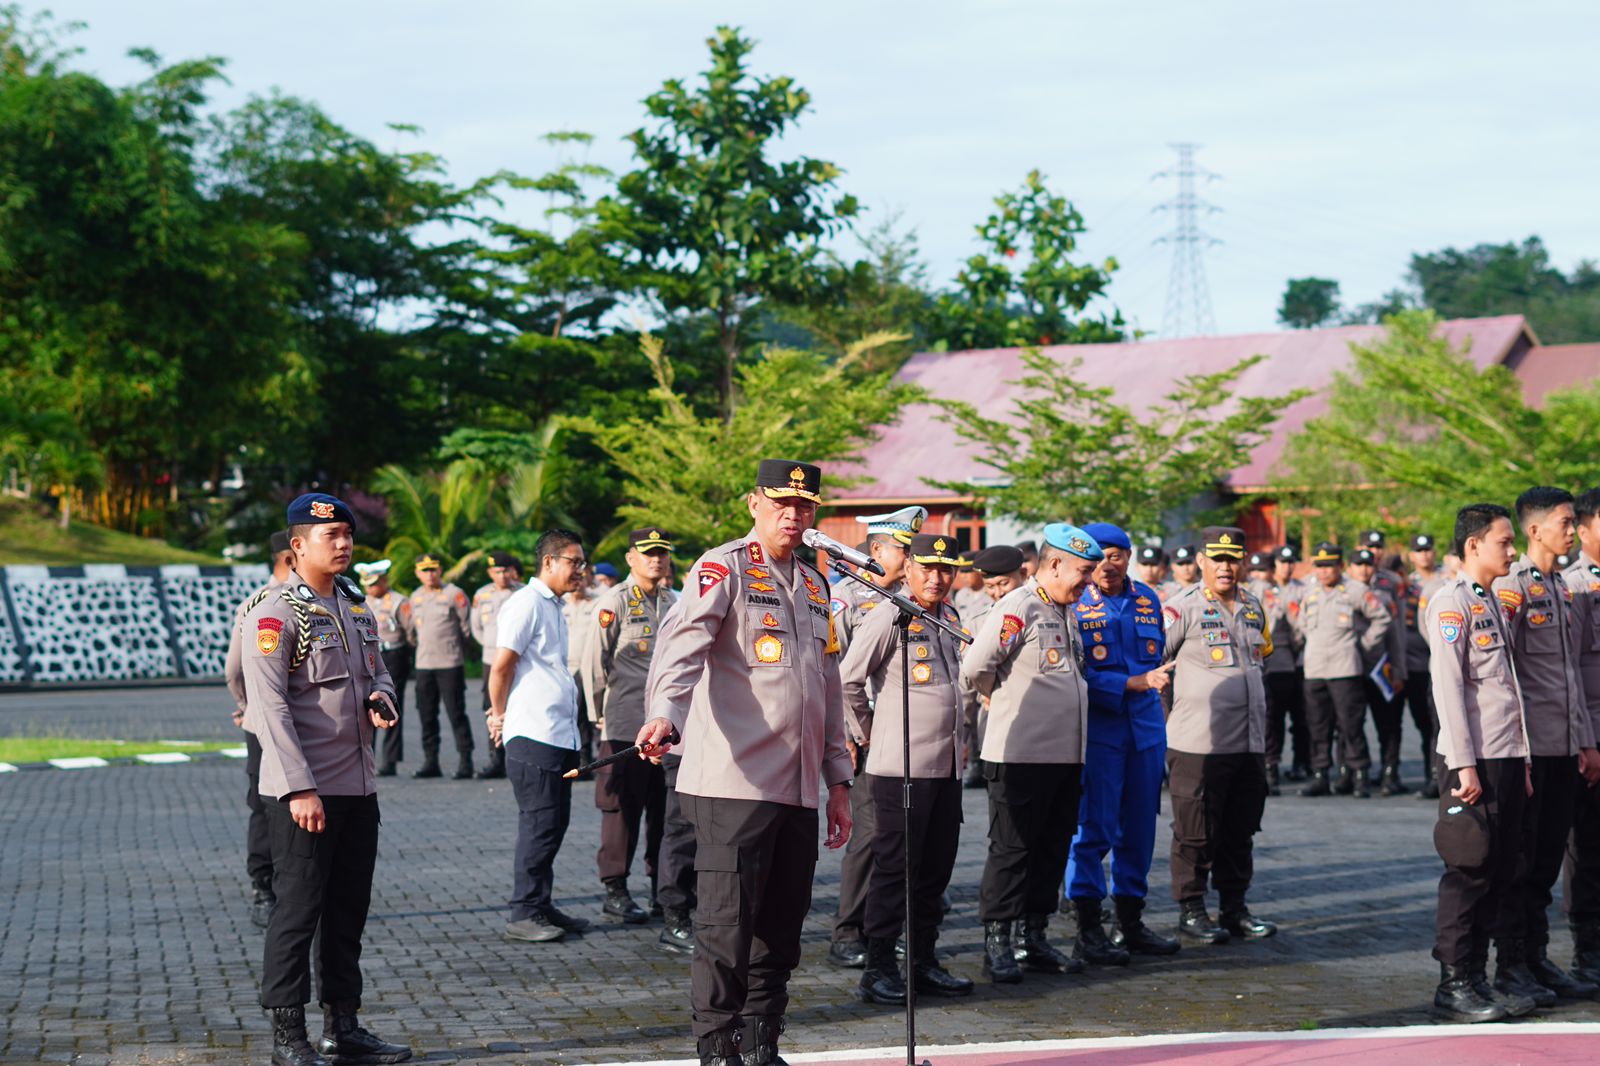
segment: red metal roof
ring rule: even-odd
[[[1160,403],[1176,376],[1222,371],[1254,353],[1267,357],[1240,377],[1238,388],[1246,396],[1280,395],[1301,386],[1321,390],[1350,362],[1349,344],[1373,341],[1383,330],[1378,326],[1351,326],[1324,329],[1093,345],[1053,346],[1045,351],[1063,365],[1080,358],[1079,374],[1088,385],[1113,388],[1119,401],[1138,411]],[[926,501],[950,498],[950,492],[932,488],[922,479],[973,480],[996,475],[977,461],[971,445],[938,419],[939,409],[930,403],[908,406],[897,423],[884,429],[857,469],[871,477],[829,499],[830,503],[907,500]],[[988,417],[1004,417],[1011,411],[1012,383],[1024,374],[1018,348],[916,354],[898,371],[897,380],[920,385],[936,398],[968,400]],[[1530,339],[1522,315],[1442,322],[1441,333],[1454,345],[1470,344],[1469,355],[1479,367],[1504,362],[1525,348]],[[1290,407],[1249,463],[1227,474],[1226,481],[1239,490],[1266,485],[1268,472],[1282,451],[1287,434],[1324,410],[1327,402],[1320,392]]]
[[[1529,405],[1540,406],[1549,392],[1569,386],[1585,384],[1600,378],[1600,343],[1542,346],[1531,349],[1511,366],[1522,383],[1524,397]]]

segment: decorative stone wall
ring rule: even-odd
[[[266,567],[125,567],[118,565],[88,565],[80,567],[4,567],[5,614],[0,623],[0,683],[47,685],[51,683],[221,676],[234,611],[240,601],[267,579]]]

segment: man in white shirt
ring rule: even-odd
[[[571,782],[561,776],[579,765],[577,690],[569,666],[569,635],[560,597],[587,582],[587,560],[577,533],[558,529],[545,532],[536,546],[537,575],[505,602],[498,617],[497,653],[490,670],[488,728],[492,740],[505,747],[507,775],[513,787],[519,814],[507,938],[536,942],[553,941],[589,926],[588,921],[561,913],[552,903],[553,863],[570,820]]]

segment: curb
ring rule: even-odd
[[[125,757],[104,758],[98,757],[65,757],[45,761],[13,764],[0,761],[0,774],[45,770],[79,770],[132,765],[167,765],[181,763],[244,759],[248,755],[245,746],[195,753],[171,752],[150,753]]]

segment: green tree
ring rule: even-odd
[[[423,552],[435,555],[448,565],[444,571],[445,580],[456,581],[476,562],[483,552],[468,547],[468,542],[481,528],[490,498],[490,487],[479,464],[470,460],[457,460],[440,469],[415,473],[393,463],[377,469],[372,479],[372,488],[389,502],[388,539],[383,553],[397,563],[396,578],[401,587],[410,585],[408,562]]]
[[[1424,304],[1446,318],[1524,314],[1545,344],[1600,340],[1600,268],[1591,260],[1581,261],[1569,278],[1553,265],[1541,240],[1533,235],[1519,244],[1480,244],[1465,250],[1453,248],[1412,256],[1409,278]]]
[[[966,401],[941,400],[942,418],[975,447],[978,462],[994,471],[999,484],[925,479],[934,486],[983,499],[990,510],[1028,521],[1112,521],[1140,539],[1163,534],[1166,515],[1216,488],[1222,476],[1246,462],[1285,408],[1307,394],[1301,389],[1274,398],[1239,395],[1237,379],[1265,357],[1251,355],[1223,372],[1177,377],[1162,402],[1139,412],[1117,401],[1111,388],[1090,387],[1076,378],[1079,359],[1063,365],[1035,348],[1022,352],[1026,373],[1016,382],[1018,397],[1006,416],[987,417]],[[1238,509],[1225,507],[1201,513],[1195,520],[1232,518]]]
[[[838,468],[858,455],[921,394],[914,386],[893,383],[891,372],[862,370],[872,350],[904,339],[891,334],[863,338],[835,361],[818,352],[770,349],[737,369],[736,386],[740,397],[731,420],[701,416],[675,387],[673,366],[658,338],[646,336],[642,344],[656,383],[652,407],[619,424],[579,423],[574,426],[590,433],[624,476],[626,501],[618,510],[619,524],[597,547],[600,552],[615,549],[627,529],[654,524],[670,531],[684,557],[743,535],[751,523],[745,501],[759,459],[780,456],[815,462],[825,467],[825,492],[858,481]]]
[[[1118,264],[1113,257],[1098,265],[1074,263],[1071,258],[1086,227],[1082,216],[1066,198],[1050,190],[1039,170],[1030,171],[1019,190],[995,197],[996,209],[976,230],[986,250],[971,257],[957,276],[955,290],[939,297],[935,319],[936,348],[965,349],[1119,341],[1125,336],[1120,311],[1088,317],[1082,313],[1095,299],[1103,297]]]
[[[1288,280],[1277,317],[1280,324],[1296,329],[1309,329],[1317,327],[1335,318],[1339,312],[1339,283],[1329,279],[1309,277]]]
[[[639,284],[671,315],[707,316],[721,360],[720,394],[724,420],[732,419],[737,366],[761,310],[767,304],[805,304],[824,294],[828,275],[819,266],[818,241],[837,233],[859,210],[855,199],[835,191],[841,171],[834,163],[802,156],[784,162],[773,159],[772,147],[809,107],[811,95],[787,76],[757,77],[747,66],[754,43],[732,27],[722,26],[708,42],[712,63],[696,87],[674,78],[644,101],[651,123],[630,135],[638,168],[622,176],[613,195],[600,200],[600,216],[616,254],[639,271]]]

